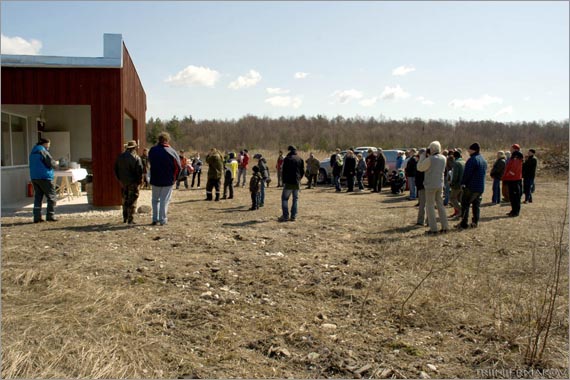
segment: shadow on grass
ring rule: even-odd
[[[382,203],[408,203],[408,202],[412,205],[416,203],[411,203],[414,201],[410,201],[406,199],[403,195],[390,194],[389,193],[383,201],[382,199]]]
[[[242,205],[243,206],[239,206],[228,208],[226,208],[222,210],[215,210],[219,213],[226,213],[241,212],[245,212],[250,211],[248,206]]]
[[[410,231],[417,230],[415,229],[424,228],[421,226],[414,225],[410,225],[408,226],[398,227],[386,230],[381,231],[381,233],[391,234],[398,233],[406,233]]]
[[[127,230],[139,226],[146,224],[134,224],[118,223],[116,224],[107,223],[103,224],[94,225],[78,226],[65,226],[45,229],[48,231],[54,231],[63,230],[79,232],[91,232],[110,231],[114,231]],[[46,222],[41,225],[45,225]]]
[[[206,200],[204,199],[190,199],[188,200],[179,201],[175,202],[170,202],[173,204],[182,204],[187,203],[202,202],[206,202]]]
[[[233,223],[223,223],[222,226],[225,227],[244,227],[258,224],[267,223],[267,221],[255,220],[250,220],[248,221],[239,222]]]

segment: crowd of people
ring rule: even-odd
[[[408,200],[417,200],[417,225],[429,226],[428,235],[449,232],[449,219],[458,219],[457,229],[477,228],[480,218],[480,207],[488,168],[487,163],[480,153],[481,146],[474,142],[468,149],[468,157],[458,148],[443,150],[439,141],[432,141],[427,148],[411,149],[398,155],[395,169],[389,174],[382,149],[368,150],[366,157],[350,148],[343,157],[339,148],[331,155],[332,183],[337,193],[342,191],[341,178],[346,180],[346,192],[365,191],[364,181],[366,177],[369,192],[381,193],[383,184],[389,184],[392,194],[403,194],[409,190]],[[170,135],[163,131],[158,137],[158,143],[150,149],[144,148],[140,157],[137,153],[137,141],[130,141],[125,144],[125,150],[115,161],[114,172],[121,184],[123,223],[134,224],[139,189],[152,189],[152,225],[165,225],[168,221],[168,206],[174,189],[179,189],[181,184],[187,189],[195,185],[199,188],[203,163],[198,153],[188,158],[183,150],[177,151],[170,146]],[[234,187],[245,187],[252,159],[258,161],[251,168],[249,183],[252,211],[265,206],[265,190],[271,182],[270,170],[265,157],[260,152],[251,157],[245,148],[237,154],[211,148],[205,159],[208,166],[205,201],[216,201],[234,198]],[[537,167],[536,151],[530,148],[525,158],[518,144],[513,144],[508,152],[498,151],[489,174],[492,179],[492,205],[510,201],[511,209],[507,216],[516,217],[520,214],[522,194],[526,203],[531,203]],[[286,155],[280,150],[276,163],[277,187],[281,189],[282,214],[277,220],[281,222],[297,220],[299,193],[303,178],[307,179],[307,190],[316,187],[321,164],[312,152],[306,160],[299,157],[296,147],[291,144]],[[53,177],[55,163],[49,154],[50,140],[40,139],[30,154],[30,172],[35,193],[33,219],[35,223],[43,222],[41,208],[44,195],[48,201],[46,221],[55,221],[56,198]],[[445,206],[451,206],[453,213],[448,216]],[[293,200],[289,210],[289,201],[292,196]]]

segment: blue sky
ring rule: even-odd
[[[147,116],[165,119],[190,115],[196,119],[232,119],[249,114],[272,117],[306,115],[380,117],[396,118],[493,119],[503,121],[528,120],[561,120],[569,117],[569,2],[506,2],[223,2],[113,2],[53,2],[1,1],[2,53],[16,53],[67,56],[103,56],[103,33],[120,33],[133,59],[147,95]]]

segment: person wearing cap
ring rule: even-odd
[[[282,215],[278,219],[279,222],[291,221],[295,221],[298,211],[298,203],[300,184],[305,172],[304,161],[297,155],[297,151],[295,146],[292,145],[288,147],[289,154],[284,158],[283,167],[283,187],[281,199],[282,203]],[[288,201],[292,194],[293,200],[289,219]]]
[[[537,166],[537,160],[535,156],[536,151],[533,149],[529,149],[527,157],[523,163],[522,173],[523,181],[523,189],[525,198],[523,203],[532,203],[532,193],[534,190],[534,182],[536,174]]]
[[[150,173],[150,183],[152,187],[152,225],[160,224],[161,226],[167,224],[168,219],[167,214],[168,208],[174,185],[182,168],[177,151],[170,146],[170,134],[167,132],[161,132],[158,137],[158,143],[150,149],[149,153]]]
[[[520,150],[520,146],[514,143],[511,147],[511,156],[506,165],[502,180],[508,187],[509,199],[511,206],[511,210],[507,215],[510,217],[518,217],[520,213],[520,209],[522,190],[522,172],[523,156]]]
[[[496,157],[497,157],[490,172],[490,175],[493,181],[492,204],[497,205],[501,203],[501,179],[504,173],[506,164],[506,157],[504,151],[498,151]]]
[[[444,183],[444,170],[446,163],[446,158],[440,154],[441,146],[439,141],[433,141],[430,144],[425,156],[421,158],[416,169],[425,173],[424,183],[426,199],[426,206],[429,228],[431,229],[425,233],[431,235],[438,234],[438,230],[437,221],[435,213],[435,208],[437,207],[440,222],[442,226],[441,233],[446,233],[448,230],[448,223],[446,211],[443,205],[442,194]]]
[[[36,223],[44,222],[41,216],[41,211],[44,194],[47,200],[47,207],[46,220],[51,222],[58,221],[55,217],[55,208],[57,201],[57,196],[54,181],[54,170],[57,165],[49,152],[51,141],[46,138],[40,138],[38,142],[31,151],[29,158],[29,162],[30,176],[34,190],[33,222]]]
[[[461,221],[456,228],[464,229],[470,227],[477,228],[480,217],[480,205],[484,191],[486,171],[487,171],[487,163],[480,153],[480,145],[476,142],[471,145],[468,150],[470,157],[466,162],[461,181],[462,196],[461,207]],[[472,218],[472,223],[468,224],[470,205],[473,212]]]
[[[123,223],[134,224],[134,215],[136,211],[136,205],[139,195],[139,187],[142,182],[143,170],[144,170],[142,161],[136,152],[137,142],[133,140],[127,142],[125,151],[119,155],[115,162],[114,168],[114,172],[122,187],[122,205]]]
[[[396,162],[396,171],[397,171],[402,168],[404,163],[404,159],[403,157],[404,153],[402,152],[398,152]]]

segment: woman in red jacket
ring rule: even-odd
[[[511,156],[506,165],[502,180],[508,187],[511,206],[511,210],[507,215],[510,217],[515,217],[519,216],[521,206],[522,184],[522,172],[523,156],[520,150],[520,146],[517,144],[513,144],[511,148]]]

